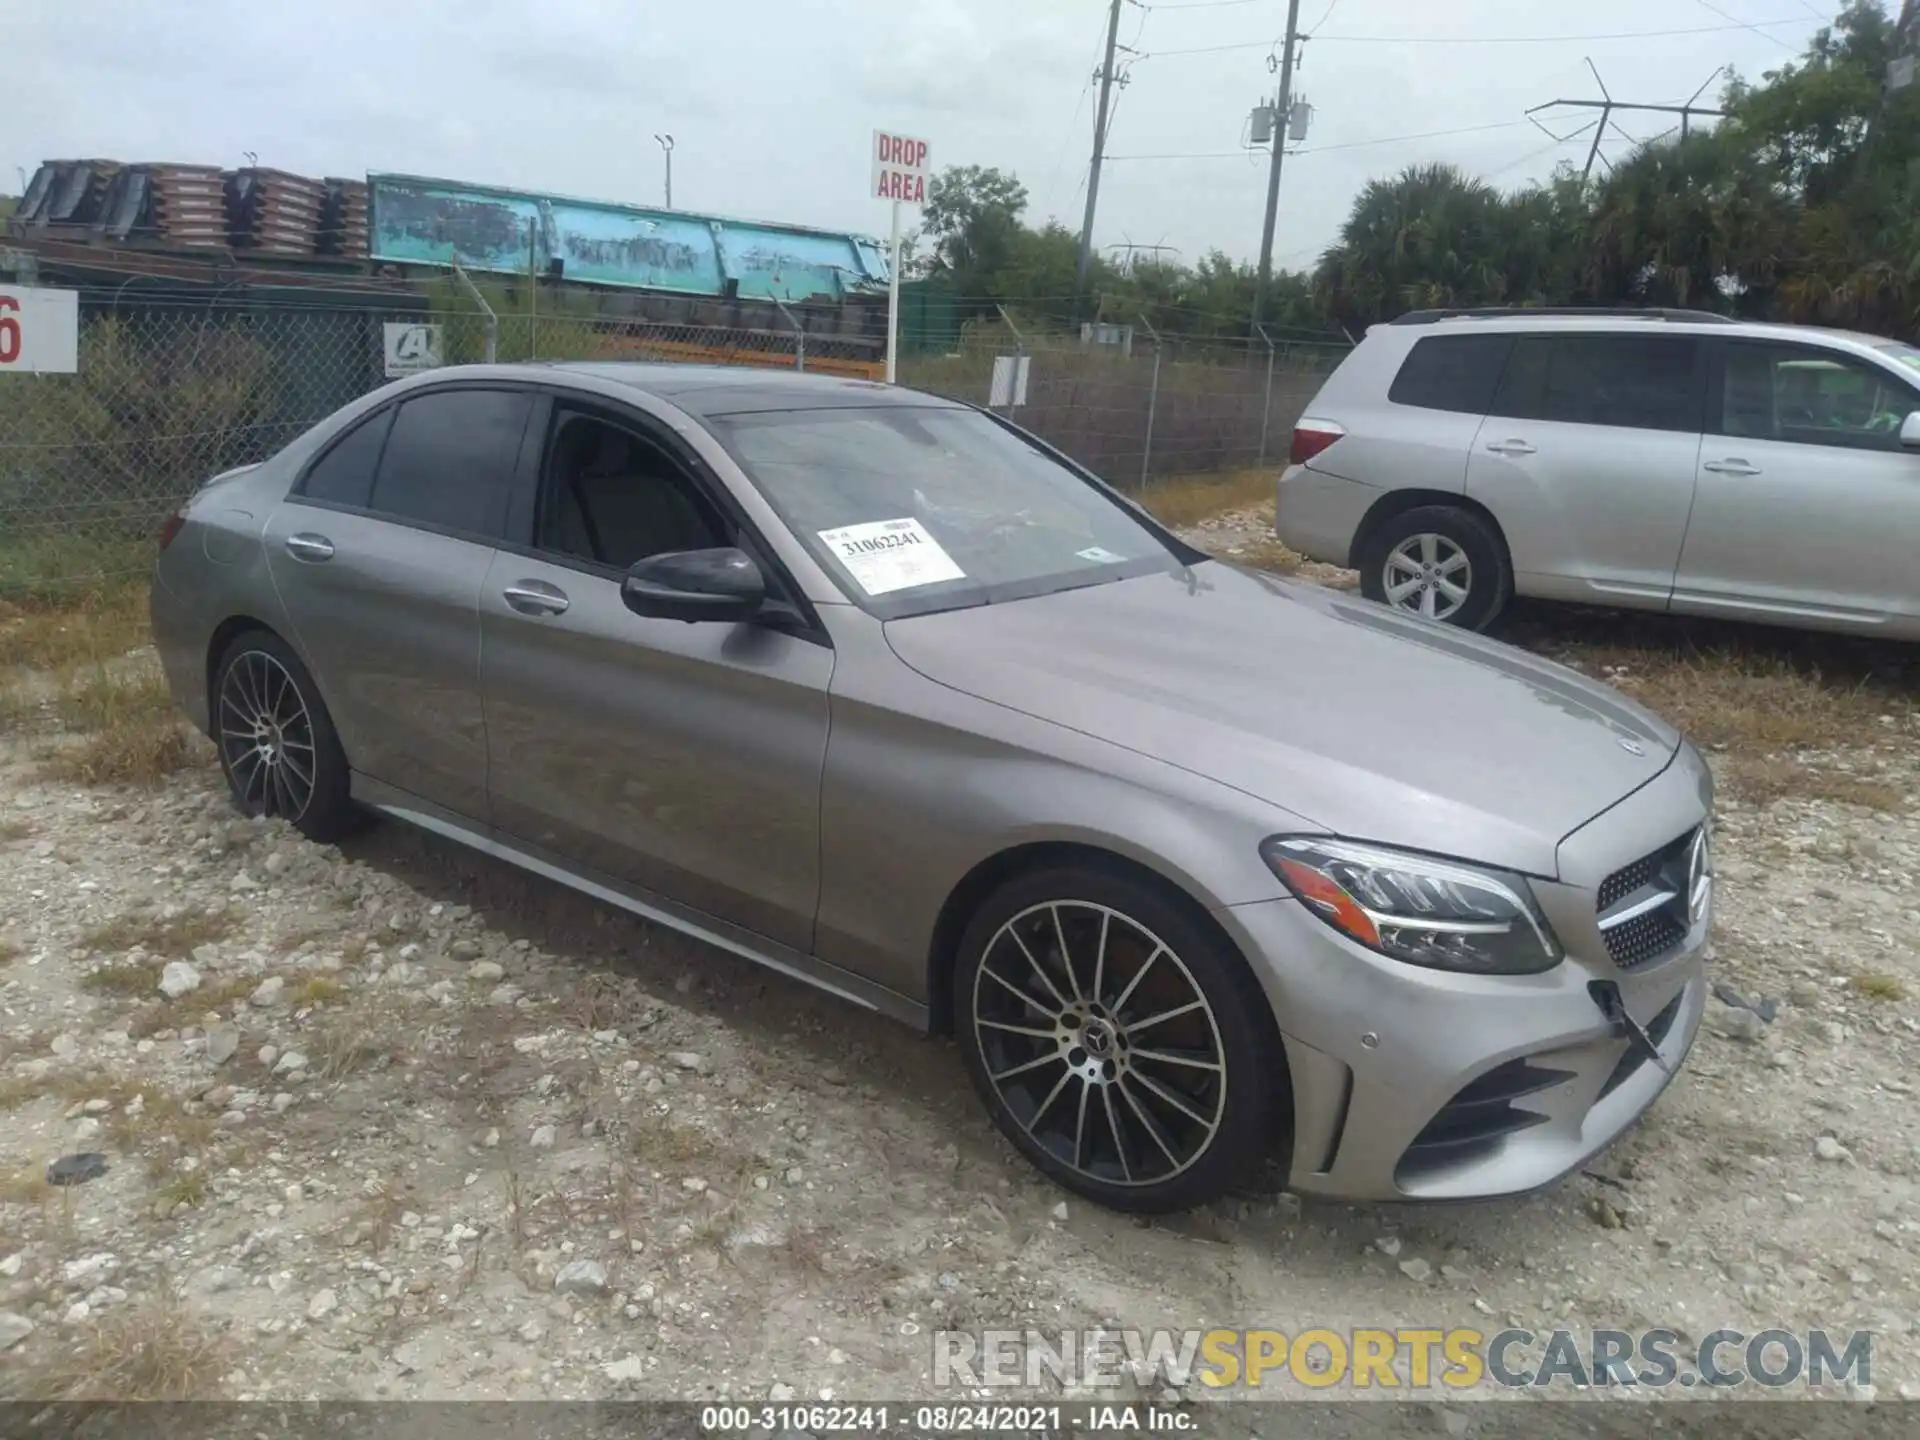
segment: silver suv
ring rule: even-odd
[[[1322,388],[1295,430],[1290,464],[1277,485],[1276,535],[1310,558],[1358,569],[1365,595],[1404,611],[1478,630],[1517,595],[1920,639],[1920,348],[1848,332],[1742,322],[1691,310],[1458,310],[1415,312],[1373,328]]]

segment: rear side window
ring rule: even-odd
[[[510,490],[533,397],[525,392],[474,389],[430,392],[400,405],[381,458],[371,508],[393,517],[445,529],[494,537],[503,535]]]
[[[392,408],[388,408],[361,422],[330,447],[309,471],[301,489],[307,498],[364,509],[369,503],[375,471],[393,416]]]
[[[1387,395],[1394,404],[1485,415],[1490,407],[1512,348],[1511,335],[1488,334],[1427,337],[1418,341],[1405,359]]]
[[[1492,413],[1513,417],[1589,425],[1699,433],[1703,427],[1704,378],[1699,340],[1685,335],[1563,334],[1518,338]]]

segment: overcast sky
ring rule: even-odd
[[[1032,218],[1080,224],[1105,0],[481,0],[5,0],[4,163],[31,171],[41,159],[87,156],[242,165],[249,150],[264,164],[314,175],[404,171],[607,199],[658,203],[663,169],[655,131],[676,137],[674,196],[679,208],[885,233],[886,207],[866,197],[868,136],[876,125],[928,138],[934,163],[995,165],[1016,172],[1032,192]],[[1616,99],[1678,103],[1728,63],[1752,78],[1801,49],[1837,0],[1300,0],[1308,43],[1296,90],[1317,107],[1309,139],[1286,163],[1275,255],[1286,267],[1310,264],[1367,178],[1423,161],[1453,161],[1507,186],[1548,175],[1559,158],[1584,159],[1584,141],[1559,147],[1523,119],[1531,104],[1599,93],[1582,59],[1590,54]],[[1096,241],[1174,246],[1189,261],[1213,247],[1250,259],[1258,248],[1265,162],[1240,153],[1249,109],[1275,87],[1266,62],[1285,26],[1286,0],[1124,0],[1119,37],[1134,50],[1112,128]],[[1633,33],[1635,37],[1490,44],[1490,38]],[[1654,134],[1654,116],[1623,116],[1629,133]],[[1416,140],[1374,141],[1466,127],[1500,127]],[[1556,116],[1560,134],[1582,122]]]

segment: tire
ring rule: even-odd
[[[216,745],[234,803],[244,814],[280,816],[313,841],[332,842],[363,826],[367,816],[349,797],[349,768],[333,724],[310,673],[290,647],[270,632],[254,629],[235,638],[218,660],[210,699]]]
[[[1285,1068],[1265,998],[1239,954],[1152,883],[1095,865],[1067,865],[1016,878],[993,893],[973,916],[961,939],[954,980],[955,1027],[971,1078],[997,1127],[1035,1167],[1065,1189],[1119,1211],[1163,1214],[1208,1202],[1255,1174],[1279,1138],[1273,1123]],[[1072,959],[1071,979],[1058,960],[1063,945]]]
[[[1503,542],[1489,522],[1471,511],[1456,506],[1434,505],[1417,507],[1386,518],[1368,536],[1359,558],[1362,594],[1394,609],[1474,631],[1483,630],[1503,610],[1512,594],[1512,569]],[[1388,594],[1395,578],[1414,587],[1398,602]],[[1456,599],[1446,587],[1459,586],[1464,576],[1464,596]],[[1419,567],[1429,562],[1440,568],[1424,574]]]

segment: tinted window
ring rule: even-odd
[[[692,479],[652,441],[588,416],[564,415],[549,449],[536,543],[538,548],[622,569],[653,554],[716,548],[730,543],[729,533]]]
[[[435,391],[400,405],[381,460],[371,506],[378,511],[415,522],[490,536],[503,533],[509,492],[532,399],[528,393],[490,390]]]
[[[1721,391],[1721,431],[1724,435],[1853,448],[1898,450],[1901,424],[1920,403],[1914,392],[1877,368],[1833,352],[1801,346],[1736,343],[1726,348]]]
[[[360,423],[329,448],[307,474],[303,487],[306,497],[363,508],[368,504],[375,470],[394,413],[391,407]]]
[[[1702,429],[1702,389],[1698,364],[1699,342],[1691,337],[1652,335],[1567,334],[1519,338],[1494,405],[1495,414],[1579,424],[1690,432]]]
[[[1404,362],[1389,391],[1389,400],[1397,404],[1476,414],[1487,414],[1512,347],[1512,336],[1501,335],[1434,336],[1418,341]]]

